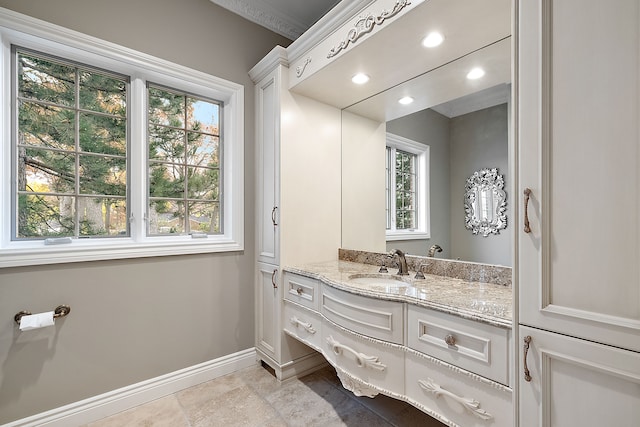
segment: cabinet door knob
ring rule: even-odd
[[[528,204],[530,197],[531,193],[531,189],[525,187],[524,192],[524,197],[525,195],[524,202],[524,232],[526,233],[530,233],[531,231],[528,216]]]
[[[445,338],[445,343],[449,346],[454,346],[456,342],[456,341],[455,337],[451,334],[448,334]]]
[[[300,287],[299,286],[296,290],[296,291],[298,295],[302,295],[303,291],[304,290]]]
[[[278,286],[275,280],[275,277],[277,273],[277,269],[275,269],[272,274],[272,277],[271,277],[273,288],[276,289],[278,288]]]
[[[530,372],[527,365],[527,357],[530,345],[532,338],[531,336],[525,336],[524,339],[524,348],[523,346],[524,354],[523,358],[524,366],[524,377],[525,381],[530,382],[532,378],[530,375]]]

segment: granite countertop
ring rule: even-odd
[[[329,286],[359,295],[382,299],[405,302],[455,315],[464,318],[504,328],[512,328],[512,290],[508,287],[489,283],[473,282],[455,278],[427,274],[424,279],[414,279],[415,272],[410,272],[410,276],[396,276],[396,269],[390,269],[388,273],[378,273],[379,267],[374,265],[357,263],[348,261],[338,260],[285,267],[285,271],[320,280]],[[368,277],[381,278],[380,283],[364,283],[355,279],[362,276]],[[384,284],[384,278],[403,280],[401,284]]]

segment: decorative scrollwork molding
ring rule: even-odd
[[[384,371],[386,369],[386,365],[380,362],[378,357],[374,356],[369,356],[359,352],[347,346],[342,344],[337,341],[330,335],[326,340],[330,346],[333,352],[337,355],[342,355],[344,350],[350,353],[355,357],[358,366],[364,368],[368,368],[375,369],[380,371]]]
[[[422,389],[435,395],[436,397],[445,396],[457,402],[473,415],[484,420],[489,420],[493,418],[493,416],[484,410],[480,408],[480,402],[472,398],[461,397],[451,392],[444,389],[430,378],[426,380],[418,380],[419,385]]]
[[[506,194],[504,190],[504,180],[502,175],[498,174],[497,168],[482,169],[473,173],[466,181],[464,198],[465,220],[465,227],[473,232],[473,234],[480,234],[485,237],[491,234],[499,234],[499,230],[506,228],[507,223],[506,210]]]
[[[339,370],[337,370],[337,375],[345,389],[352,392],[356,396],[360,397],[362,396],[372,398],[378,395],[378,391],[363,384],[355,381],[351,378],[345,375]]]
[[[306,58],[302,65],[297,66],[296,69],[296,75],[298,78],[301,77],[305,70],[307,66],[312,61],[310,57]]]
[[[291,324],[292,324],[297,327],[300,326],[308,332],[312,334],[315,334],[316,332],[311,323],[307,323],[300,320],[295,316],[292,316],[290,319]]]
[[[390,11],[383,10],[377,17],[370,13],[365,16],[361,16],[356,22],[353,28],[349,30],[346,37],[338,46],[334,46],[328,53],[327,58],[331,58],[337,55],[341,51],[347,48],[350,43],[354,43],[362,36],[367,33],[371,32],[376,25],[381,25],[388,19],[394,16],[398,13],[405,7],[411,4],[410,0],[397,0],[392,10]]]

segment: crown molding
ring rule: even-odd
[[[305,25],[289,17],[287,17],[273,9],[268,7],[256,7],[257,2],[249,2],[245,0],[209,0],[213,3],[237,14],[255,23],[271,30],[291,40],[296,40],[306,29]]]

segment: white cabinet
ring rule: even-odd
[[[285,296],[301,304],[317,304],[318,295],[304,283],[294,284],[281,280],[280,271],[282,263],[299,263],[336,258],[340,240],[340,111],[312,100],[292,94],[287,90],[288,66],[286,49],[277,47],[250,71],[250,75],[255,84],[256,133],[255,138],[256,164],[256,258],[257,264],[255,281],[256,333],[256,346],[258,357],[273,368],[280,379],[303,373],[324,362],[323,357],[283,332]]]
[[[606,2],[596,0],[518,1],[518,173],[521,198],[526,187],[531,190],[528,204],[522,202],[518,229],[518,270],[520,342],[527,336],[532,337],[528,356],[532,381],[523,380],[524,360],[520,357],[520,426],[563,426],[638,425],[640,394],[640,181],[640,2],[633,0]],[[524,232],[527,218],[530,232]]]

